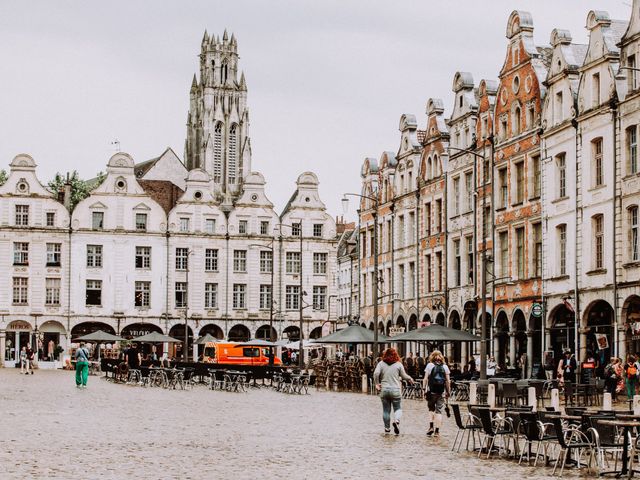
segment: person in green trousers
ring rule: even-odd
[[[82,342],[77,350],[75,355],[76,359],[76,377],[75,379],[77,388],[86,388],[87,384],[89,367],[89,355],[88,351],[85,346],[84,342]]]

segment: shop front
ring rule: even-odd
[[[128,340],[155,332],[160,334],[164,333],[160,327],[156,325],[148,323],[133,323],[135,324],[130,324],[122,328],[120,336]],[[140,344],[140,352],[143,358],[145,358],[155,353],[158,359],[162,358],[164,351],[164,344],[159,344],[155,345],[149,344]]]
[[[32,339],[32,327],[29,322],[22,320],[16,320],[9,323],[6,329],[4,347],[4,358],[5,366],[9,367],[14,366],[19,366],[19,357],[22,347],[25,347],[31,343]]]
[[[43,322],[40,326],[37,337],[38,360],[41,361],[50,362],[59,361],[62,353],[66,347],[66,330],[62,324],[56,321],[51,320]]]

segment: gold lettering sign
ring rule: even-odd
[[[14,321],[9,324],[7,329],[13,331],[27,331],[31,330],[31,326],[28,322],[19,320],[15,321]]]

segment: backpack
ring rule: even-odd
[[[429,376],[428,384],[430,392],[440,394],[444,392],[446,379],[446,373],[443,365],[436,363],[433,368]]]
[[[635,364],[633,363],[631,364],[629,364],[627,368],[627,374],[628,378],[632,378],[636,376],[637,374],[637,368]]]

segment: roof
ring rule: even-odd
[[[545,46],[544,47],[538,46],[536,48],[544,65],[547,69],[550,67],[552,60],[553,52],[553,48]]]
[[[159,204],[160,204],[167,214],[171,211],[176,204],[178,199],[183,195],[184,191],[169,181],[165,180],[149,180],[139,179],[138,182],[148,195]]]
[[[417,132],[417,136],[418,140],[421,144],[425,141],[426,135],[426,130],[419,130],[418,128]]]

